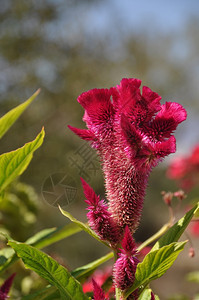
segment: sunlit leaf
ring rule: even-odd
[[[18,258],[16,254],[12,248],[6,248],[8,247],[1,249],[0,252],[0,273],[4,271],[5,270],[16,261],[17,261]]]
[[[151,300],[151,294],[152,290],[150,289],[145,289],[141,294],[138,299],[139,300]]]
[[[83,293],[82,288],[80,284],[68,271],[68,270],[56,262],[56,261],[46,254],[35,248],[29,245],[22,243],[11,241],[7,242],[16,252],[19,257],[23,260],[25,267],[34,271],[43,278],[47,280],[50,284],[56,287],[59,291],[62,299],[70,299],[77,300],[81,299],[84,300],[88,300],[87,296]]]
[[[43,142],[44,137],[45,133],[43,128],[42,130],[38,135],[33,141],[26,144],[22,147],[16,150],[0,155],[0,191],[1,193],[7,186],[7,185],[11,183],[15,178],[23,173],[29,164],[33,156],[34,151],[35,151],[40,147]]]
[[[183,218],[182,218],[169,229],[155,244],[151,250],[152,251],[156,250],[162,247],[163,246],[171,244],[169,243],[177,242],[187,227],[193,217],[198,211],[199,207],[199,202],[198,204],[185,214]]]
[[[65,238],[66,238],[81,231],[82,229],[74,223],[70,223],[62,227],[45,229],[37,233],[32,237],[27,240],[26,243],[34,246],[39,249],[46,247]]]
[[[132,287],[125,292],[125,297],[129,296],[132,292],[140,286],[144,286],[148,285],[150,281],[154,280],[162,276],[172,265],[178,256],[179,254],[183,249],[186,243],[186,241],[184,242],[172,243],[172,244],[165,246],[164,246],[157,250],[155,250],[147,254],[142,262],[138,264],[135,276],[135,281]]]
[[[2,117],[0,119],[0,138],[4,135],[13,124],[20,116],[24,111],[31,103],[36,97],[39,94],[40,90],[37,90],[28,100],[11,110]]]
[[[144,290],[139,297],[138,300],[151,300],[151,293],[153,291],[149,288],[148,288]],[[156,294],[155,296],[155,300],[160,300],[158,296]]]

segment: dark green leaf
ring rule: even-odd
[[[40,232],[39,232],[32,237],[27,240],[26,243],[31,245],[39,249],[43,248],[70,236],[80,231],[81,231],[80,227],[75,224],[71,223],[72,224],[69,224],[59,228],[55,228],[45,229]],[[16,254],[13,249],[9,248],[5,248],[1,250],[0,251],[0,273],[6,269],[18,259],[17,255]]]
[[[56,287],[59,291],[62,299],[66,299],[78,300],[80,299],[85,300],[89,298],[83,293],[82,288],[79,282],[69,273],[67,269],[57,263],[56,261],[46,254],[35,248],[29,245],[22,243],[11,241],[7,243],[15,250],[17,254],[23,261],[26,267],[27,268],[32,270],[45,279],[52,285]]]

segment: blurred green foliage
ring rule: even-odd
[[[9,187],[9,188],[0,199],[0,231],[6,233],[10,235],[15,239],[21,241],[25,241],[29,236],[33,234],[35,229],[34,224],[36,223],[39,206],[40,202],[38,201],[38,197],[33,188],[26,184],[18,182],[13,182]]]

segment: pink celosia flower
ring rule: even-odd
[[[116,245],[119,240],[119,230],[115,221],[112,217],[110,212],[108,211],[108,207],[104,201],[99,199],[101,198],[100,197],[96,195],[92,188],[81,178],[82,183],[86,199],[85,202],[89,205],[88,208],[89,212],[87,214],[88,221],[91,228],[99,235],[102,240],[108,240],[111,244],[112,246]]]
[[[189,228],[191,234],[195,237],[199,237],[199,221],[194,221],[190,223]]]
[[[174,159],[171,163],[168,169],[167,174],[169,178],[177,180],[182,188],[188,190],[190,189],[199,183],[199,145],[196,145],[193,149],[190,155],[187,156],[183,156],[175,158]]]
[[[13,273],[9,278],[5,280],[5,281],[0,288],[0,300],[7,300],[5,299],[9,298],[8,294],[12,285],[14,278],[16,274],[17,273]]]
[[[115,292],[115,289],[112,283],[112,269],[111,267],[107,267],[102,270],[97,269],[92,275],[91,277],[87,279],[87,281],[83,283],[83,292],[85,293],[92,292],[93,290],[93,279],[100,287],[104,285],[106,281],[106,287],[104,292],[106,298],[111,298],[111,300]],[[107,284],[107,280],[109,281],[110,279],[110,284],[111,285]]]
[[[187,158],[183,157],[178,157],[174,159],[170,165],[167,172],[168,177],[174,179],[179,179],[183,178],[186,174],[189,167],[189,162]]]
[[[133,283],[135,279],[135,274],[137,266],[139,262],[139,261],[136,256],[135,256],[137,252],[135,243],[133,239],[130,231],[128,227],[126,225],[124,237],[122,241],[122,246],[121,253],[119,253],[119,257],[116,261],[113,268],[113,277],[116,288],[117,287],[123,291],[130,287]],[[134,294],[134,299],[138,299],[136,297],[137,292],[135,293],[134,291],[133,296]]]
[[[101,287],[96,283],[94,279],[92,280],[93,288],[93,292],[94,300],[105,300],[105,295]]]
[[[108,89],[94,89],[84,93],[78,97],[78,102],[82,105],[85,110],[83,120],[86,122],[88,129],[79,129],[69,126],[70,129],[82,138],[91,142],[93,147],[97,149],[102,162],[106,188],[107,196],[109,203],[109,210],[119,226],[123,231],[127,224],[133,234],[138,225],[140,219],[148,177],[152,168],[164,157],[176,151],[175,138],[172,134],[178,124],[186,119],[186,111],[179,103],[167,102],[161,106],[160,101],[161,97],[156,93],[144,86],[141,94],[140,89],[141,81],[137,79],[122,79],[119,86]]]

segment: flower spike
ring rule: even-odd
[[[108,203],[108,211],[106,205],[99,201],[99,207],[106,206],[106,214],[111,216],[123,233],[127,225],[133,235],[138,226],[140,220],[148,179],[152,168],[158,164],[163,158],[176,150],[176,142],[173,133],[181,122],[185,120],[187,115],[185,110],[180,104],[173,102],[160,103],[161,97],[149,88],[144,86],[141,93],[140,87],[141,80],[132,78],[128,79],[124,78],[118,86],[107,89],[95,89],[85,92],[78,97],[78,101],[86,111],[83,118],[89,130],[70,127],[69,128],[82,138],[91,142],[92,147],[96,148],[102,162],[102,166],[105,177],[105,184]]]
[[[92,188],[81,178],[82,184],[84,190],[84,194],[86,199],[85,202],[89,205],[88,208],[89,212],[87,214],[88,221],[91,228],[100,236],[102,240],[106,240],[110,242],[112,246],[114,246],[118,243],[120,236],[118,228],[116,223],[113,219],[110,212],[109,213],[108,208],[107,206],[103,200],[100,200],[100,197],[96,195]]]
[[[123,291],[125,290],[132,285],[135,279],[135,274],[137,266],[139,262],[139,261],[136,256],[135,256],[137,252],[135,243],[133,239],[130,231],[128,227],[126,225],[124,237],[122,241],[122,245],[123,249],[121,249],[121,253],[119,253],[119,257],[116,261],[113,270],[113,277],[116,288],[117,287]]]
[[[93,288],[94,300],[106,300],[105,295],[105,294],[102,289],[93,278],[92,280]]]
[[[9,298],[8,294],[12,285],[14,278],[16,275],[16,273],[13,273],[10,277],[6,279],[0,288],[0,299],[3,300],[7,300],[5,299]]]

